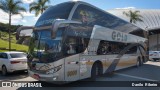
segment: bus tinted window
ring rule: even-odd
[[[145,32],[141,29],[139,29],[139,30],[131,32],[131,34],[143,37],[145,37],[146,34],[147,36],[147,32]]]
[[[67,19],[72,8],[74,4],[73,2],[67,2],[69,3],[64,3],[53,6],[47,9],[41,16],[38,20],[35,26],[41,26],[53,24],[51,23],[56,19]]]
[[[81,21],[83,24],[92,25],[98,25],[110,28],[113,28],[119,25],[123,25],[127,23],[126,22],[121,20],[120,19],[113,16],[109,14],[107,14],[101,11],[86,5],[79,5],[76,11],[75,12],[74,17],[73,15],[73,19]]]
[[[98,25],[109,28],[120,31],[133,34],[134,35],[135,35],[139,36],[144,37],[144,35],[143,30],[137,27],[132,24],[130,24],[130,23],[118,18],[119,17],[114,16],[110,14],[97,9],[93,7],[81,4],[77,7],[77,8],[72,18],[74,20],[81,21],[83,25],[89,26],[93,27],[94,25]]]
[[[63,47],[63,52],[65,56],[76,54],[84,52],[85,48],[86,49],[88,45],[89,39],[85,38],[77,37],[69,36],[65,39],[65,43]]]
[[[109,43],[110,42],[104,41],[100,41],[100,42],[97,52],[98,55],[105,55],[109,53],[110,51],[111,53],[111,47]]]
[[[137,50],[137,46],[135,46],[131,48],[125,53],[128,54],[136,54]]]
[[[128,46],[128,44],[124,43],[116,42],[106,41],[102,40],[101,42],[100,40],[100,43],[98,47],[97,53],[98,55],[102,55],[115,54],[119,54],[122,50],[126,49],[124,48]]]

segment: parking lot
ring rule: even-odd
[[[147,62],[142,66],[138,68],[137,67],[133,67],[117,71],[115,73],[111,75],[105,75],[97,78],[97,81],[160,81],[160,62],[158,61],[154,62],[156,61],[149,61]],[[4,76],[0,75],[0,80],[3,81],[7,80],[20,81],[37,82],[39,82],[28,76],[27,72],[17,72],[15,73],[9,74],[8,76]],[[141,87],[137,87],[133,89],[133,87],[130,87],[126,88],[122,87],[118,89],[127,90],[130,88],[134,90],[137,89],[135,90],[160,90],[159,88],[160,88],[160,87],[152,88],[151,87],[149,88],[145,87],[145,89],[143,86],[143,89]],[[64,88],[66,90],[66,89],[71,90],[78,89],[82,88],[82,87],[66,87],[68,88]],[[116,90],[117,88],[118,87],[111,88],[113,87],[98,87],[94,88],[92,87],[93,89],[100,88],[103,90],[103,89],[107,88],[111,89],[115,89]],[[78,82],[74,82],[71,84],[83,84],[83,82],[77,81]],[[18,89],[21,90],[28,89],[26,88],[18,88]],[[52,90],[54,88],[56,89],[61,87],[54,87],[54,83],[53,86]],[[92,82],[88,82],[88,86],[90,84],[92,84]],[[89,87],[83,87],[84,88],[86,89]],[[12,88],[13,89],[17,89],[17,88]],[[64,89],[62,88],[60,88],[62,89]]]

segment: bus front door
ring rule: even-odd
[[[79,60],[79,55],[78,54],[76,55],[70,56],[66,58],[65,59],[65,81],[74,81],[79,80],[79,70],[80,72],[79,67],[80,67]]]

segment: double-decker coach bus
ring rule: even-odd
[[[67,81],[65,82],[75,81],[87,78],[95,79],[97,75],[99,75],[132,66],[138,66],[142,65],[145,60],[146,48],[146,44],[145,31],[136,26],[100,9],[85,2],[78,1],[76,2],[67,2],[56,5],[49,8],[41,15],[34,27],[31,37],[28,55],[28,71],[30,76],[38,80],[45,81]]]

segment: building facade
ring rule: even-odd
[[[147,31],[148,31],[149,37],[148,35],[149,41],[149,49],[150,51],[155,50],[160,50],[160,9],[115,9],[111,10],[108,10],[106,11],[116,16],[129,22],[129,17],[128,17],[122,13],[124,12],[128,12],[130,10],[135,11],[137,10],[141,12],[139,14],[143,17],[140,19],[144,20],[142,22],[138,21],[134,24],[137,26]]]

